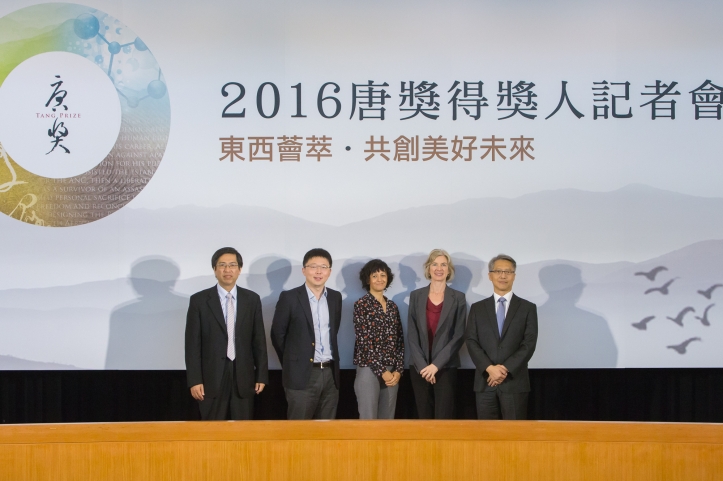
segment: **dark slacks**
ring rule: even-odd
[[[488,420],[494,419],[515,420],[523,420],[527,419],[527,410],[529,393],[509,393],[501,392],[497,389],[483,392],[476,392],[476,403],[478,418]]]
[[[285,392],[288,405],[287,416],[288,420],[332,419],[336,417],[339,392],[334,382],[333,369],[329,368],[313,367],[310,378],[305,389],[300,390],[285,388]]]
[[[236,377],[235,362],[226,358],[219,395],[213,398],[206,397],[203,401],[199,402],[202,420],[253,420],[254,400],[253,396],[244,398],[239,395]]]
[[[436,383],[432,384],[426,381],[417,371],[412,365],[408,370],[415,398],[419,419],[455,419],[455,396],[457,381],[457,369],[456,367],[441,369],[435,375]]]

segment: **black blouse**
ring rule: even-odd
[[[404,368],[404,340],[399,311],[395,303],[387,299],[387,312],[385,313],[381,304],[373,295],[367,294],[354,303],[354,315],[353,319],[356,337],[353,364],[362,367],[369,367],[378,377],[383,374],[387,366],[391,366],[401,374]]]

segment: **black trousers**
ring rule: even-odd
[[[417,371],[412,365],[407,373],[409,373],[412,386],[415,398],[419,419],[455,419],[455,396],[457,381],[457,368],[453,367],[449,368],[441,369],[435,375],[436,383],[432,384],[426,381]]]
[[[323,368],[314,366],[309,380],[305,389],[300,390],[284,388],[288,405],[287,416],[289,420],[335,419],[336,415],[339,393],[334,381],[333,369],[329,367]]]
[[[244,398],[239,395],[236,377],[235,361],[226,358],[219,395],[213,398],[206,397],[203,401],[199,402],[202,420],[249,420],[253,419],[254,404],[254,398],[250,397]]]
[[[496,389],[480,392],[476,392],[476,403],[478,419],[486,419],[523,420],[527,419],[527,412],[529,392],[517,393],[505,393]]]

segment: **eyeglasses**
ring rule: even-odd
[[[233,270],[239,267],[240,266],[236,263],[228,263],[230,264],[224,263],[217,263],[216,267],[221,270],[228,268],[232,270]]]
[[[501,275],[507,276],[514,275],[515,273],[515,271],[503,270],[492,270],[494,271],[490,271],[490,273],[493,273],[499,276],[503,276]]]
[[[325,271],[331,268],[329,267],[331,266],[323,265],[306,265],[305,268],[312,270],[318,270]]]

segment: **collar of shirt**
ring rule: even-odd
[[[235,285],[231,292],[225,290],[224,288],[219,285],[221,284],[217,284],[217,289],[220,299],[225,302],[226,300],[227,294],[231,294],[232,299],[235,301],[236,299],[236,295],[237,291],[235,287]]]
[[[310,300],[317,300],[316,295],[312,292],[308,286],[309,285],[304,284],[305,287],[307,291],[308,296]],[[323,297],[327,297],[327,290],[325,286],[322,295]]]
[[[497,309],[498,303],[500,298],[503,297],[506,299],[505,306],[505,314],[509,311],[509,307],[513,293],[514,292],[510,291],[503,296],[498,295],[497,292],[493,293],[495,304],[495,312]]]
[[[367,297],[372,300],[381,308],[382,306],[381,302],[376,299],[376,297],[369,292],[363,297]],[[388,303],[388,298],[385,296],[383,296],[386,302],[387,301]]]
[[[217,285],[217,291],[220,299],[220,303],[222,308],[224,319],[226,319],[228,314],[227,311],[227,294],[231,293],[231,301],[233,304],[234,312],[238,312],[238,308],[236,296],[237,294],[237,290],[234,285],[234,287],[231,292],[227,291],[218,284]]]

